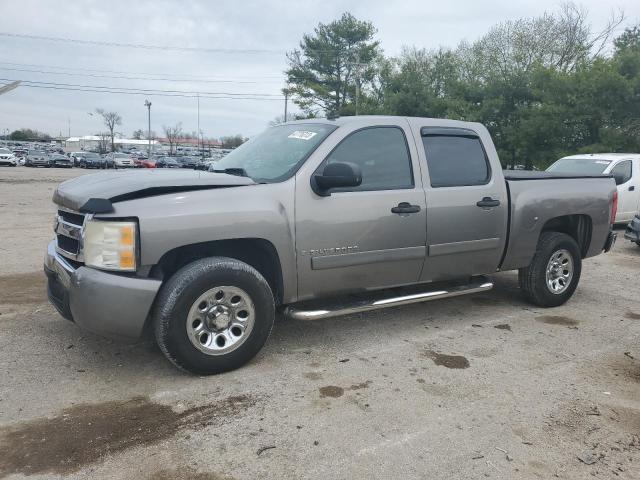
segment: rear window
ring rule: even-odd
[[[560,174],[577,175],[601,175],[611,163],[611,161],[598,159],[586,158],[583,159],[579,158],[565,158],[557,161],[549,167],[548,167],[546,171]]]
[[[475,136],[437,134],[437,135],[423,134],[422,138],[432,187],[472,186],[487,184],[490,178],[490,171],[485,153],[479,138]]]

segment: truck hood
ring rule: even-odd
[[[108,213],[113,212],[113,204],[122,201],[184,191],[234,187],[250,185],[256,183],[249,178],[220,173],[207,172],[191,170],[155,169],[138,170],[115,172],[106,172],[81,176],[64,182],[58,186],[53,195],[53,201],[59,206],[84,213]]]

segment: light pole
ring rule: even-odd
[[[151,140],[150,119],[150,112],[152,103],[150,101],[146,100],[145,101],[145,106],[147,107],[148,111],[148,157],[150,160],[151,156]]]
[[[197,124],[198,134],[197,138],[199,155],[200,155],[200,131],[200,110],[199,93],[197,93]]]

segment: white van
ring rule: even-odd
[[[568,156],[560,159],[550,166],[547,171],[560,174],[593,175],[612,175],[615,179],[618,191],[618,205],[615,223],[625,223],[630,222],[640,210],[640,154],[610,153],[603,153],[599,154],[588,154]]]

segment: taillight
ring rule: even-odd
[[[617,215],[618,201],[618,192],[616,188],[613,195],[613,199],[611,207],[611,218],[610,223],[613,225],[615,223],[616,213]]]

